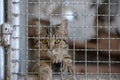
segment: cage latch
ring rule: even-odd
[[[5,46],[9,46],[11,42],[10,38],[11,39],[10,37],[12,33],[12,28],[10,24],[8,23],[3,23],[1,27],[2,27],[2,45]]]

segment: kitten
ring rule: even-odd
[[[73,72],[72,67],[72,62],[70,54],[69,56],[68,45],[68,39],[67,24],[67,20],[65,20],[61,23],[63,24],[53,25],[54,26],[50,25],[48,27],[48,23],[46,26],[44,22],[45,21],[41,21],[37,20],[35,21],[37,28],[37,29],[33,31],[37,31],[36,32],[34,36],[35,37],[34,40],[34,48],[36,49],[34,53],[35,55],[34,59],[39,61],[33,66],[32,71],[36,72],[37,70],[39,77],[40,75],[39,80],[51,80],[52,76],[51,73],[52,75],[52,68],[51,64],[62,63],[62,66],[61,71],[65,72],[69,72],[71,73]]]

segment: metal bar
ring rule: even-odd
[[[4,75],[5,77],[4,73],[5,67],[4,61],[5,63],[4,58],[4,50],[2,46],[0,46],[0,80],[4,80]]]
[[[8,0],[4,0],[4,21],[7,22],[8,20]]]
[[[109,47],[109,53],[108,51],[109,59],[109,80],[113,80],[111,78],[111,49],[110,51],[111,47],[110,45],[111,39],[110,41],[111,35],[110,30],[111,32],[110,27],[111,26],[110,23],[111,25],[110,19],[111,13],[110,15],[111,9],[110,2],[111,4],[110,0],[108,2],[109,7],[108,5],[108,32],[109,30],[108,35],[109,41],[108,39],[109,45],[108,43]]]
[[[0,80],[4,80],[4,75],[5,77],[4,72],[5,65],[4,62],[5,62],[4,59],[4,50],[2,46],[1,45],[1,39],[2,41],[1,36],[1,31],[0,33]],[[5,0],[0,0],[0,25],[2,24],[3,24],[4,20],[4,2],[3,1]],[[1,30],[1,26],[0,26],[0,30]]]
[[[0,0],[0,26],[4,21],[4,5],[3,0]]]
[[[13,28],[13,32],[11,36],[11,56],[10,54],[11,62],[10,60],[11,65],[10,63],[11,67],[10,65],[11,69],[10,80],[18,80],[18,75],[20,67],[20,62],[19,64],[20,56],[20,0],[11,0],[11,24]]]
[[[87,36],[88,38],[87,33],[87,0],[85,0],[85,5],[84,3],[85,7],[85,79],[88,80],[88,69],[87,56],[88,58],[87,51]]]
[[[96,10],[97,16],[96,14],[97,18],[96,16],[97,20],[96,18],[96,24],[97,28],[96,29],[97,33],[96,37],[97,35],[96,40],[97,38],[97,45],[96,43],[97,49],[96,47],[97,51],[97,79],[99,79],[99,72],[100,74],[99,68],[99,64],[100,66],[99,61],[99,46],[98,48],[99,44],[98,36],[99,38],[98,31],[98,6],[99,0],[96,1],[96,6],[97,12]]]

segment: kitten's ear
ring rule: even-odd
[[[57,25],[59,27],[56,27],[56,31],[61,34],[62,32],[62,36],[63,35],[67,36],[68,32],[67,25],[68,27],[68,21],[67,20],[63,20],[63,22],[61,24]]]
[[[67,29],[68,23],[69,22],[65,19],[62,24],[62,26],[66,29]]]
[[[63,28],[63,32],[66,36],[68,33],[68,28],[67,30],[68,25],[68,21],[66,20],[65,19],[61,25]]]

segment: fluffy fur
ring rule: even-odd
[[[34,64],[34,65],[32,69],[32,71],[37,72],[38,72],[39,77],[40,76],[39,80],[51,80],[52,76],[51,77],[52,71],[51,64],[53,64],[53,65],[57,63],[63,63],[63,65],[61,69],[61,71],[65,72],[69,72],[71,73],[73,72],[72,67],[72,62],[70,54],[69,56],[68,45],[68,37],[67,26],[67,22],[65,19],[62,24],[54,25],[45,25],[43,21],[41,23],[38,19],[38,21],[35,21],[37,29],[36,27],[35,32],[37,33],[34,33],[34,48],[36,49],[34,53],[34,59],[38,61]]]

